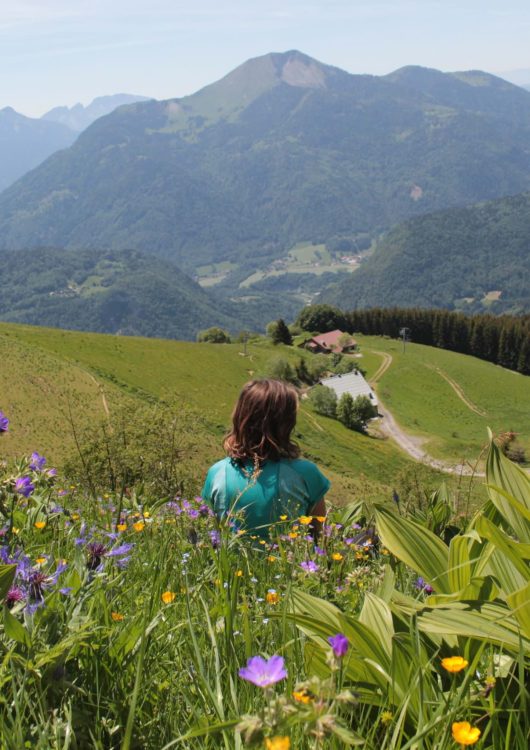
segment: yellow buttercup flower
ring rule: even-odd
[[[385,725],[389,724],[392,720],[393,716],[392,712],[388,711],[383,711],[380,718],[381,723]]]
[[[272,590],[266,593],[266,602],[273,605],[277,604],[280,600],[280,595],[275,591]]]
[[[303,525],[307,525],[311,524],[313,520],[313,516],[304,516],[304,515],[299,517],[299,522]]]
[[[288,517],[287,515],[283,514],[284,515],[280,515],[280,520],[282,521],[286,521]]]
[[[143,514],[144,518],[150,518],[151,515],[149,511],[144,511]]]
[[[276,561],[278,559],[272,555],[270,555],[266,557],[267,561],[267,562],[272,563]]]
[[[173,602],[177,595],[173,592],[168,590],[169,591],[166,591],[161,595],[162,601],[166,604]]]
[[[318,522],[323,523],[326,521],[326,516],[316,516],[314,517]]]
[[[39,557],[37,558],[36,559],[36,563],[40,565],[41,564],[43,564],[47,562],[47,558],[45,557]]]
[[[331,556],[333,560],[338,562],[339,561],[343,560],[343,555],[340,553],[336,552],[331,555]]]
[[[145,527],[145,523],[141,521],[140,521],[133,523],[133,527],[136,532],[142,532]]]
[[[468,666],[468,661],[461,656],[452,656],[454,657],[443,658],[441,664],[445,670],[451,673],[455,673],[459,672],[464,669]]]
[[[243,575],[243,571],[241,570],[237,570],[235,574],[236,577],[242,577]]]
[[[44,521],[36,521],[34,525],[36,529],[41,530],[45,528],[46,526],[46,522]]]
[[[112,612],[111,615],[111,617],[113,621],[118,622],[123,621],[125,616],[123,614],[116,612]]]
[[[74,514],[71,514],[71,519],[75,521],[80,519],[80,515],[76,513],[72,513]]]
[[[274,738],[265,738],[265,746],[266,750],[289,750],[291,746],[290,739],[288,736],[275,736]]]
[[[127,524],[123,523],[122,524],[118,524],[117,527],[116,526],[118,532],[123,532],[127,530]]]
[[[288,534],[289,538],[294,539],[298,538],[298,533],[294,531],[293,531]]]
[[[469,722],[466,721],[462,722],[454,722],[452,725],[452,734],[454,741],[462,746],[466,746],[474,744],[477,742],[481,734],[481,730],[477,727],[472,727]]]
[[[299,691],[293,691],[292,695],[295,701],[303,704],[307,704],[314,700],[315,696],[311,692],[304,688]]]
[[[13,526],[11,530],[13,534],[18,535],[20,531],[20,529],[18,528]]]

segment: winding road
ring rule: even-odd
[[[378,410],[381,417],[379,427],[382,433],[396,442],[399,446],[403,450],[415,460],[424,463],[441,472],[459,475],[466,475],[485,476],[478,472],[470,465],[461,463],[452,466],[429,455],[422,447],[423,439],[419,437],[408,434],[400,427],[391,413],[382,403],[378,393]],[[370,385],[374,387],[391,365],[393,360],[392,355],[385,352],[373,350],[373,353],[382,357],[383,361],[370,380]],[[466,406],[477,413],[483,414],[472,402],[468,400],[460,386],[436,367],[435,370],[446,380]]]

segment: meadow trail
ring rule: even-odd
[[[374,374],[370,380],[370,384],[376,384],[385,373],[391,365],[393,360],[392,355],[381,351],[373,350],[373,353],[377,355],[382,357],[383,360],[380,366]]]
[[[484,476],[471,467],[462,463],[451,467],[442,461],[435,459],[422,449],[423,438],[406,433],[398,424],[390,411],[382,404],[380,395],[378,394],[379,405],[378,410],[381,417],[379,427],[382,433],[396,442],[399,447],[415,460],[424,463],[441,472],[457,475],[467,475]],[[373,387],[391,365],[393,361],[392,355],[384,352],[374,350],[375,354],[380,355],[384,360],[370,381]],[[461,394],[454,388],[458,395],[466,404],[470,408],[477,409],[469,404],[461,390]],[[442,371],[437,370],[443,378]]]
[[[487,416],[487,413],[474,404],[466,395],[461,386],[438,367],[432,366],[429,367],[439,374],[450,386],[463,403],[472,411],[480,416]]]

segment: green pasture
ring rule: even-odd
[[[405,430],[425,438],[424,448],[434,456],[455,462],[462,458],[473,460],[478,456],[487,439],[486,431],[488,426],[495,432],[516,431],[520,443],[530,450],[530,378],[470,356],[407,342],[405,354],[401,342],[384,338],[358,335],[363,356],[359,361],[370,378],[380,366],[383,358],[376,351],[388,353],[393,357],[392,365],[382,376],[376,387],[379,396]]]
[[[80,429],[106,418],[102,397],[104,393],[112,422],[113,408],[123,402],[142,403],[163,398],[174,400],[201,417],[194,458],[198,473],[222,455],[221,440],[229,424],[231,411],[242,384],[252,377],[265,373],[270,359],[280,356],[294,362],[302,356],[310,358],[310,354],[295,347],[275,347],[263,338],[249,343],[244,357],[241,344],[217,345],[82,333],[0,323],[0,350],[4,364],[0,378],[3,410],[10,413],[14,428],[1,447],[8,456],[45,448],[52,461],[60,462],[75,449],[72,424]],[[358,496],[388,496],[397,476],[413,463],[392,443],[351,432],[337,422],[315,414],[303,401],[295,435],[305,455],[321,464],[334,485],[330,500],[342,504]]]

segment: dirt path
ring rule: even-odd
[[[378,426],[382,433],[396,442],[400,448],[415,460],[424,463],[441,472],[459,475],[468,475],[483,476],[468,465],[460,464],[451,466],[442,461],[435,459],[423,450],[422,446],[424,439],[418,436],[411,435],[405,432],[398,424],[391,413],[381,402],[380,396],[378,395],[379,404],[378,408],[381,418]],[[393,360],[390,354],[378,351],[372,351],[383,358],[383,362],[369,382],[373,387],[391,365]],[[459,395],[470,409],[475,406],[466,400],[461,388]],[[439,374],[443,376],[440,370]]]
[[[104,391],[102,384],[90,373],[86,372],[96,385],[100,393],[104,411],[108,419],[110,416],[110,412]]]
[[[372,350],[374,354],[382,357],[383,361],[380,366],[374,374],[370,381],[372,385],[378,382],[388,369],[392,363],[393,359],[391,355],[385,352],[378,351]]]
[[[439,374],[451,387],[464,404],[472,411],[480,416],[487,416],[487,413],[474,404],[465,394],[461,386],[443,371],[439,368],[434,366],[430,367]]]

